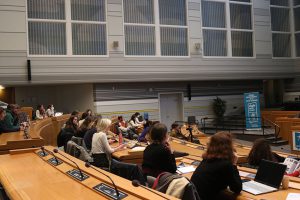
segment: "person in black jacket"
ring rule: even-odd
[[[225,132],[219,132],[212,136],[208,145],[207,151],[202,155],[203,159],[201,163],[197,168],[193,174],[191,180],[195,185],[200,196],[201,200],[209,200],[222,199],[220,196],[222,191],[229,187],[231,191],[238,194],[242,189],[242,182],[236,165],[237,163],[237,157],[234,151],[232,142],[232,138],[230,134]]]
[[[88,150],[91,150],[92,145],[92,141],[93,135],[97,132],[97,128],[96,128],[98,121],[100,121],[102,118],[102,116],[101,115],[93,117],[93,121],[90,128],[89,129],[85,134],[83,140],[84,138],[84,141],[85,145]]]
[[[64,146],[64,150],[66,151],[66,149],[68,141],[70,141],[73,136],[76,136],[78,129],[78,117],[76,116],[72,116],[72,114],[66,123],[66,126],[61,130],[57,138],[57,143],[58,147]]]
[[[156,123],[158,124],[153,125],[152,130],[151,128],[150,137],[152,142],[149,146],[148,145],[144,151],[142,167],[144,175],[149,176],[157,177],[160,173],[165,172],[175,173],[177,168],[175,158],[172,150],[169,143],[168,142],[169,137],[167,133],[167,128],[164,124],[160,123]]]

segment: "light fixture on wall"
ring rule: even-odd
[[[198,50],[200,49],[200,43],[195,43],[194,46],[195,49]]]
[[[113,41],[113,48],[118,48],[119,46],[119,41]]]
[[[1,85],[0,86],[0,90],[6,89],[5,88],[5,87]]]

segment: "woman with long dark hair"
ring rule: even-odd
[[[58,146],[64,146],[64,150],[66,151],[68,141],[72,139],[71,138],[77,134],[78,130],[78,117],[76,116],[71,115],[67,122],[66,123],[65,127],[62,129],[58,136],[57,141]]]
[[[86,132],[90,129],[91,125],[93,122],[93,117],[91,116],[87,116],[89,117],[86,117],[81,125],[78,129],[78,131],[76,135],[78,137],[79,137],[83,138]]]
[[[271,148],[269,144],[265,139],[262,138],[260,139],[255,140],[252,148],[248,156],[248,164],[252,166],[257,167],[259,166],[262,159],[263,159],[275,162],[283,162],[284,160],[284,158],[275,153],[271,151]]]
[[[38,105],[37,107],[36,114],[36,118],[39,119],[43,119],[47,116],[46,115],[45,109],[43,105]]]
[[[229,187],[231,191],[238,194],[242,189],[242,183],[237,167],[237,157],[234,150],[233,145],[232,138],[231,134],[224,132],[219,132],[212,136],[208,145],[206,152],[202,155],[203,159],[201,163],[197,168],[192,176],[191,180],[196,187],[198,192],[201,199],[206,200],[216,199],[220,192],[224,190]]]

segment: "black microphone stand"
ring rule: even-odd
[[[190,142],[194,143],[193,142],[192,126],[191,128],[190,124],[188,124],[188,128],[185,130],[188,130],[190,134]]]

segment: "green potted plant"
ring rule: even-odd
[[[221,98],[217,97],[217,98],[213,100],[213,109],[215,116],[216,114],[217,122],[220,122],[222,119],[226,110],[226,101],[222,100]]]

